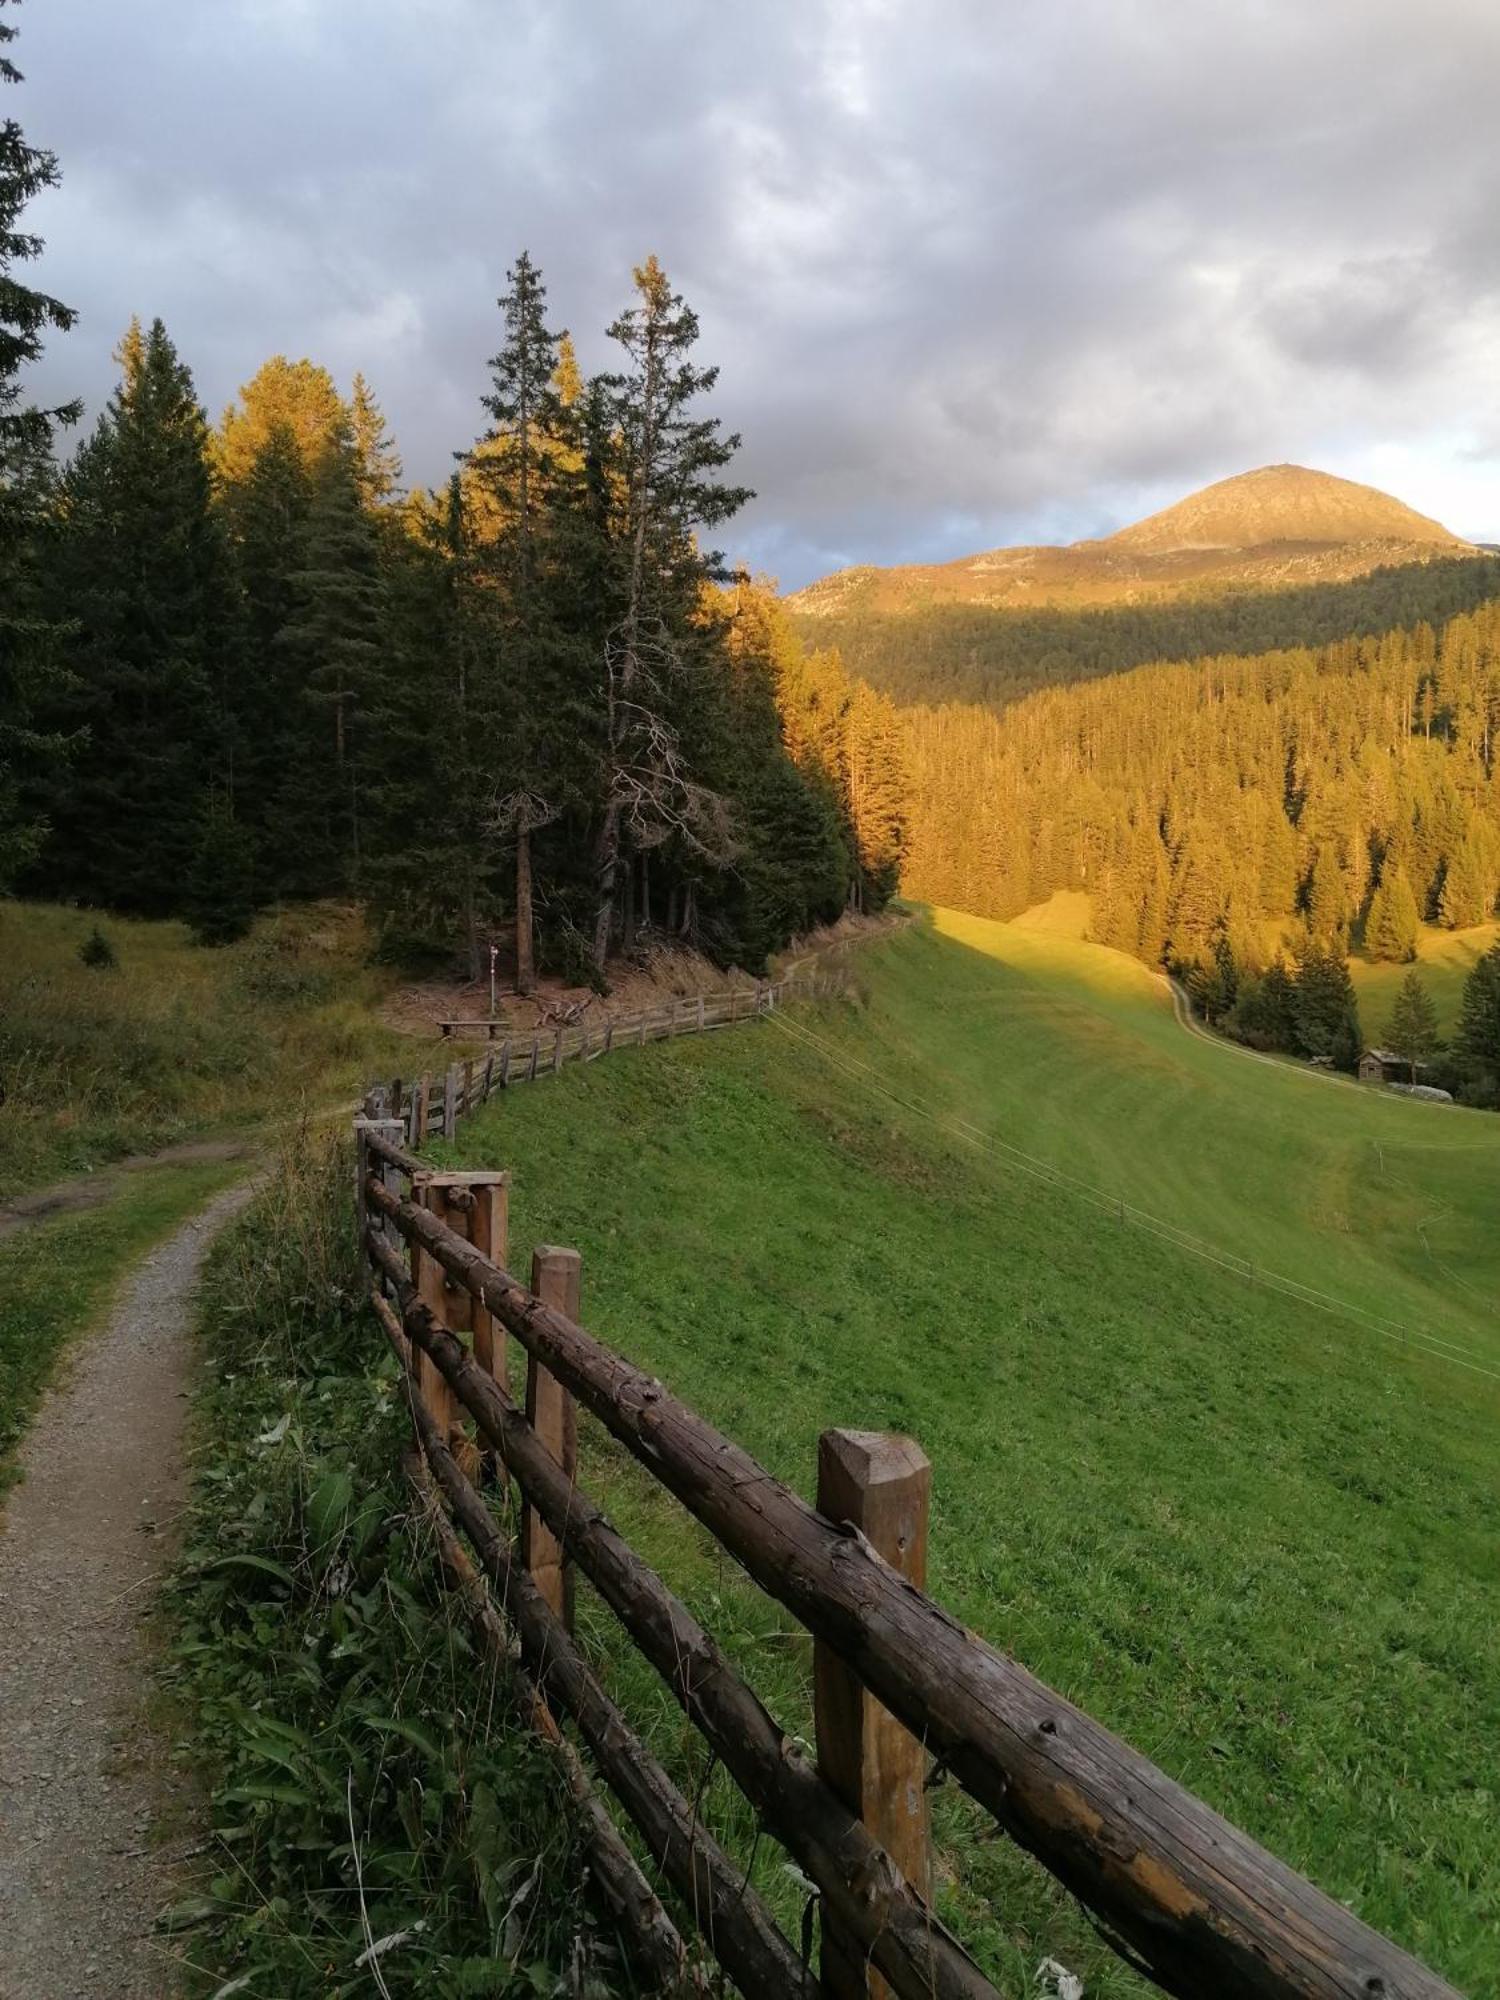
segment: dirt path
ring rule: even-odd
[[[131,1279],[104,1330],[78,1350],[61,1386],[48,1397],[19,1450],[22,1480],[0,1517],[0,2000],[159,2000],[172,1990],[168,1953],[152,1927],[158,1910],[173,1899],[173,1872],[190,1837],[179,1824],[191,1811],[150,1729],[147,1614],[174,1546],[185,1481],[180,1455],[192,1298],[205,1251],[215,1232],[250,1196],[249,1182],[223,1193],[150,1254]]]
[[[252,1143],[248,1138],[190,1141],[147,1154],[132,1155],[103,1167],[99,1172],[0,1201],[0,1241],[16,1231],[62,1215],[101,1205],[117,1191],[117,1177],[159,1166],[229,1161],[249,1154]]]

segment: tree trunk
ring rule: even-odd
[[[627,954],[633,950],[636,938],[635,872],[633,864],[628,863],[623,872],[622,886],[623,894],[622,937],[622,950]]]
[[[597,864],[598,898],[593,941],[594,960],[601,977],[605,974],[613,919],[620,846],[620,815],[618,806],[612,804],[606,810],[596,850]]]
[[[523,823],[518,826],[516,835],[515,928],[516,992],[523,996],[531,995],[535,986],[533,883],[530,827]]]

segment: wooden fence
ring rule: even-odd
[[[376,1088],[381,1114],[400,1119],[409,1142],[419,1144],[429,1136],[453,1137],[458,1119],[498,1091],[556,1073],[569,1061],[591,1061],[621,1048],[742,1025],[774,1012],[793,993],[811,994],[836,981],[837,975],[797,966],[777,981],[669,1000],[657,1008],[596,1022],[538,1030],[528,1036],[507,1034],[496,1044],[497,1023],[444,1023],[444,1038],[453,1027],[486,1032],[492,1045],[485,1054],[450,1063],[440,1075],[430,1074]]]
[[[408,1465],[416,1496],[482,1643],[500,1660],[519,1645],[521,1710],[562,1758],[599,1892],[616,1919],[642,1983],[665,1992],[706,1992],[699,1962],[652,1890],[555,1717],[565,1714],[713,1957],[747,1998],[996,2000],[996,1990],[932,1911],[926,1800],[933,1782],[951,1776],[1087,1907],[1112,1945],[1160,1988],[1178,1996],[1314,1996],[1314,2000],[1453,2000],[1453,1989],[1264,1850],[1059,1694],[960,1625],[924,1591],[930,1467],[912,1440],[833,1429],[820,1440],[814,1507],[580,1324],[581,1260],[568,1248],[538,1248],[526,1286],[508,1272],[508,1174],[433,1170],[405,1147],[433,1105],[424,1087],[403,1118],[375,1099],[357,1128],[361,1231],[373,1278],[371,1302],[405,1370],[417,1442]],[[705,1630],[609,1522],[580,1480],[575,1405],[590,1412],[814,1638],[815,1759],[784,1732]],[[820,1931],[816,1972],[611,1699],[571,1637],[573,1569],[587,1577],[782,1847],[817,1889]],[[524,1045],[525,1078],[621,1044],[673,1033],[676,1023],[637,1017],[594,1036]],[[512,1065],[444,1084],[444,1123],[517,1076]],[[513,1338],[525,1359],[525,1407],[512,1398],[507,1346]],[[728,995],[693,1004],[691,1028],[719,1026]]]

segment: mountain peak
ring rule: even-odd
[[[852,568],[822,579],[790,597],[791,606],[803,616],[890,614],[946,602],[998,609],[1097,608],[1235,591],[1270,591],[1348,580],[1380,567],[1479,555],[1478,549],[1379,490],[1300,465],[1267,465],[1215,483],[1107,538],[1059,547],[1023,547],[994,550],[943,564]]]
[[[1319,544],[1331,547],[1377,542],[1441,546],[1456,550],[1468,547],[1443,527],[1377,489],[1292,463],[1258,468],[1214,483],[1106,539],[1102,546],[1116,551],[1158,554],[1191,550],[1245,550],[1281,544]]]

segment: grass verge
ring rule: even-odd
[[[200,1888],[173,1913],[181,1955],[200,1983],[267,2000],[325,2000],[374,1991],[370,1946],[389,1994],[602,1996],[629,1991],[610,1938],[596,1930],[579,1894],[581,1874],[567,1803],[547,1753],[509,1718],[509,1682],[472,1648],[468,1628],[439,1585],[396,1468],[409,1427],[386,1346],[364,1299],[355,1253],[349,1154],[298,1136],[264,1194],[216,1246],[204,1295],[202,1388],[195,1407],[192,1494],[184,1556],[169,1600],[171,1689],[188,1721],[181,1752],[196,1764],[211,1798],[211,1853]]]
[[[243,1162],[160,1167],[123,1178],[113,1199],[105,1205],[50,1222],[40,1222],[0,1240],[0,1494],[14,1476],[14,1451],[30,1416],[72,1339],[101,1320],[124,1278],[142,1254],[205,1203],[212,1193],[248,1171]]]

